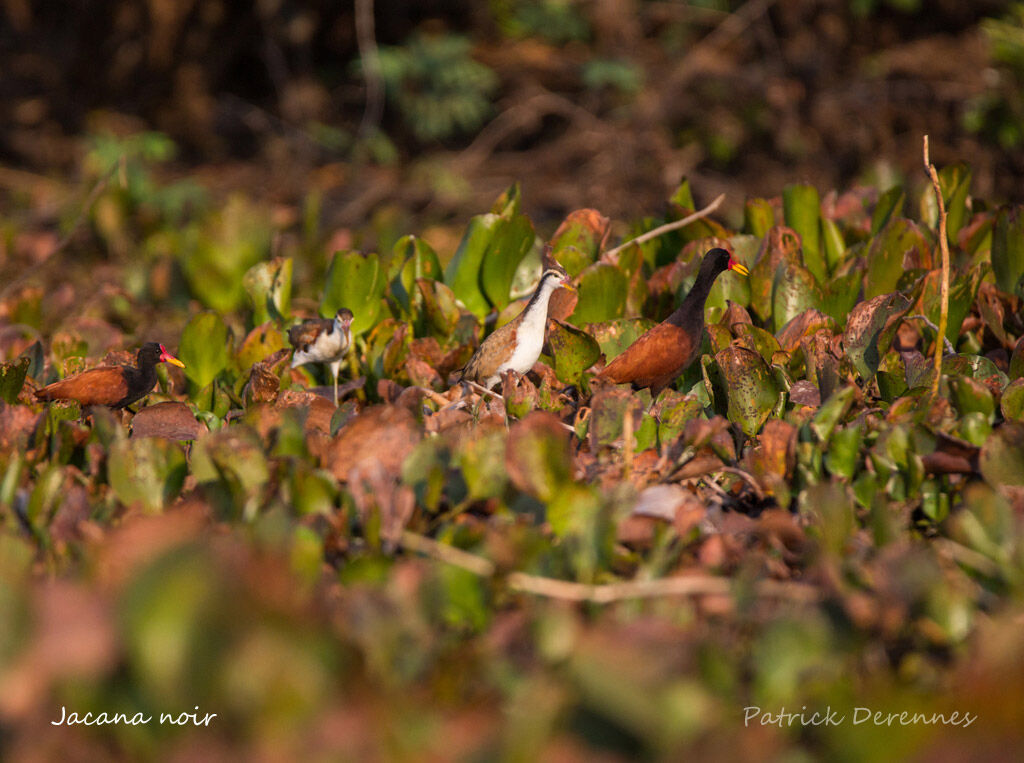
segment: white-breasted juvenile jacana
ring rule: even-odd
[[[502,373],[510,370],[522,375],[530,370],[541,354],[544,341],[549,300],[553,292],[560,286],[571,288],[571,280],[564,271],[553,268],[545,270],[535,291],[528,303],[516,318],[498,329],[485,339],[462,371],[461,380],[471,381],[489,390],[500,381]]]
[[[288,337],[295,350],[291,364],[293,368],[306,363],[318,362],[328,364],[333,378],[334,404],[338,405],[338,376],[341,363],[351,344],[351,324],[354,317],[352,311],[346,308],[340,308],[333,319],[310,319],[291,327],[288,332]]]

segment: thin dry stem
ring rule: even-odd
[[[594,585],[562,580],[512,571],[505,579],[510,590],[561,600],[605,604],[619,601],[670,596],[728,596],[732,590],[732,583],[729,579],[702,575],[669,577],[650,580]],[[498,569],[490,560],[409,531],[403,531],[400,541],[405,548],[470,572],[481,577],[493,577]],[[753,585],[758,596],[801,602],[815,602],[821,598],[820,592],[809,585],[763,579]]]
[[[668,223],[658,227],[605,252],[602,256],[602,260],[614,263],[618,254],[623,250],[631,246],[641,244],[677,229],[684,227],[697,220],[709,215],[717,209],[725,199],[725,194],[721,194],[704,208],[682,219]]]
[[[937,172],[934,166],[930,161],[928,136],[923,136],[923,156],[925,169],[931,181],[937,201],[939,214],[938,233],[942,262],[942,268],[940,294],[940,319],[937,329],[938,335],[934,350],[934,377],[932,381],[931,394],[932,398],[937,397],[940,380],[944,345],[938,338],[945,338],[948,324],[949,284],[950,259],[947,232],[947,215]]]

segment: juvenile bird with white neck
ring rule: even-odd
[[[572,288],[570,278],[564,271],[554,268],[545,270],[534,293],[522,312],[511,321],[493,332],[480,346],[463,370],[459,380],[472,382],[489,390],[500,382],[502,374],[508,371],[524,374],[531,369],[540,356],[544,342],[549,300],[553,292],[560,287]]]

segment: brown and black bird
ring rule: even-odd
[[[598,377],[617,384],[631,383],[634,389],[649,388],[654,396],[677,379],[699,354],[704,326],[704,306],[712,286],[718,275],[727,270],[734,270],[742,275],[749,275],[748,269],[733,259],[727,251],[721,248],[713,248],[705,255],[692,288],[678,308],[665,320],[647,331],[607,365]]]
[[[351,344],[351,324],[354,317],[352,311],[346,308],[340,308],[333,319],[310,319],[291,327],[288,332],[288,337],[295,350],[292,362],[292,367],[308,363],[319,362],[328,364],[332,373],[334,388],[334,404],[338,405],[338,376],[341,363]]]
[[[139,349],[135,367],[118,365],[112,366],[102,366],[85,371],[35,391],[34,396],[40,401],[63,400],[74,400],[85,406],[101,405],[116,409],[125,408],[148,394],[157,382],[156,365],[162,361],[184,368],[184,363],[169,353],[163,345],[155,342],[147,342]]]
[[[510,371],[523,374],[530,370],[541,354],[544,342],[549,299],[554,291],[561,286],[572,288],[569,276],[562,269],[548,268],[544,272],[534,293],[522,312],[511,321],[495,331],[484,340],[463,370],[460,380],[470,381],[491,390],[500,380],[503,372]]]

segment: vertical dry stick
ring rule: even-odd
[[[928,136],[923,136],[923,154],[925,169],[933,186],[937,201],[939,214],[938,234],[942,259],[942,267],[940,297],[940,316],[937,335],[934,350],[934,362],[935,376],[932,383],[931,395],[933,399],[937,395],[940,379],[945,337],[948,323],[949,279],[950,261],[947,234],[947,216],[937,172],[934,166],[930,161]]]
[[[367,91],[365,108],[358,135],[364,139],[379,123],[383,113],[383,84],[381,76],[378,50],[375,38],[374,0],[355,0],[355,22],[358,47]]]

